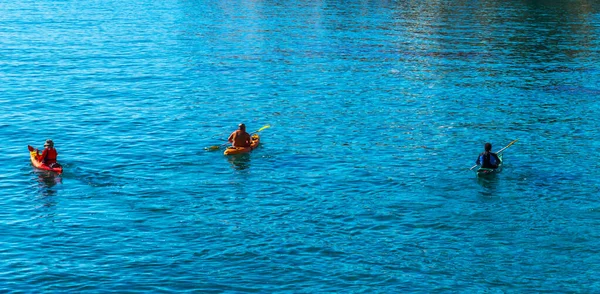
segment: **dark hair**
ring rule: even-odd
[[[242,130],[245,130],[246,127],[245,124],[242,123],[237,126]]]
[[[485,143],[485,151],[491,151],[492,147],[492,144],[490,143]]]

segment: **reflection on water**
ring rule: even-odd
[[[497,187],[499,183],[499,177],[495,173],[490,175],[484,176],[479,176],[475,179],[477,179],[477,183],[483,188],[479,192],[480,196],[485,197],[494,197],[495,192]]]
[[[249,168],[250,166],[250,154],[246,153],[244,154],[231,155],[226,157],[228,161],[232,166],[235,169],[240,170],[244,170]]]
[[[49,172],[45,172],[41,173],[38,173],[38,182],[47,188],[51,188],[55,186],[57,184],[62,183],[62,179],[61,176],[55,173]]]
[[[58,184],[62,183],[62,177],[56,173],[50,172],[41,172],[37,173],[40,192],[41,192],[43,197],[56,196],[57,190],[52,188]]]
[[[53,219],[55,215],[54,208],[57,204],[56,197],[52,197],[57,195],[57,190],[55,186],[62,183],[62,177],[56,173],[43,171],[41,172],[36,172],[37,178],[39,197],[37,197],[37,201],[36,209],[41,209],[40,211],[41,215],[38,216],[41,218],[48,218]]]

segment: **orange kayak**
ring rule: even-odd
[[[249,147],[229,147],[224,151],[224,155],[232,155],[239,154],[248,153],[257,148],[260,142],[260,138],[258,134],[253,134],[251,138],[251,146]]]
[[[28,145],[28,148],[30,152],[30,159],[33,166],[39,169],[58,173],[62,173],[63,169],[59,164],[57,164],[53,167],[51,167],[39,161],[38,160],[38,151],[34,148],[33,147]]]

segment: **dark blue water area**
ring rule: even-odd
[[[593,293],[600,289],[599,269],[600,177],[597,156],[600,118],[600,5],[592,1],[154,1],[25,1],[0,3],[0,136],[1,140],[0,217],[0,291],[20,293],[250,292],[481,293]],[[261,132],[261,146],[249,154],[230,157],[204,148],[223,143],[241,121],[252,131],[271,125]],[[478,178],[469,169],[487,141],[498,150],[517,138],[517,142],[504,152],[504,171],[492,177]],[[41,147],[48,137],[54,139],[64,171],[62,176],[33,169],[26,146]]]

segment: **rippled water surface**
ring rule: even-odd
[[[330,292],[400,293],[413,292],[548,292],[597,292],[600,287],[600,232],[600,183],[596,150],[600,149],[600,5],[594,1],[193,1],[73,1],[25,0],[0,2],[0,158],[3,168],[0,174],[0,291],[35,292]],[[252,131],[271,124],[262,134],[262,146],[247,156],[229,157],[203,148],[223,143],[241,121]],[[515,139],[520,140],[505,152],[505,170],[494,178],[478,179],[469,170],[486,141],[493,142],[495,151]],[[41,147],[46,138],[54,139],[66,172],[60,176],[34,170],[29,161],[26,145]]]

